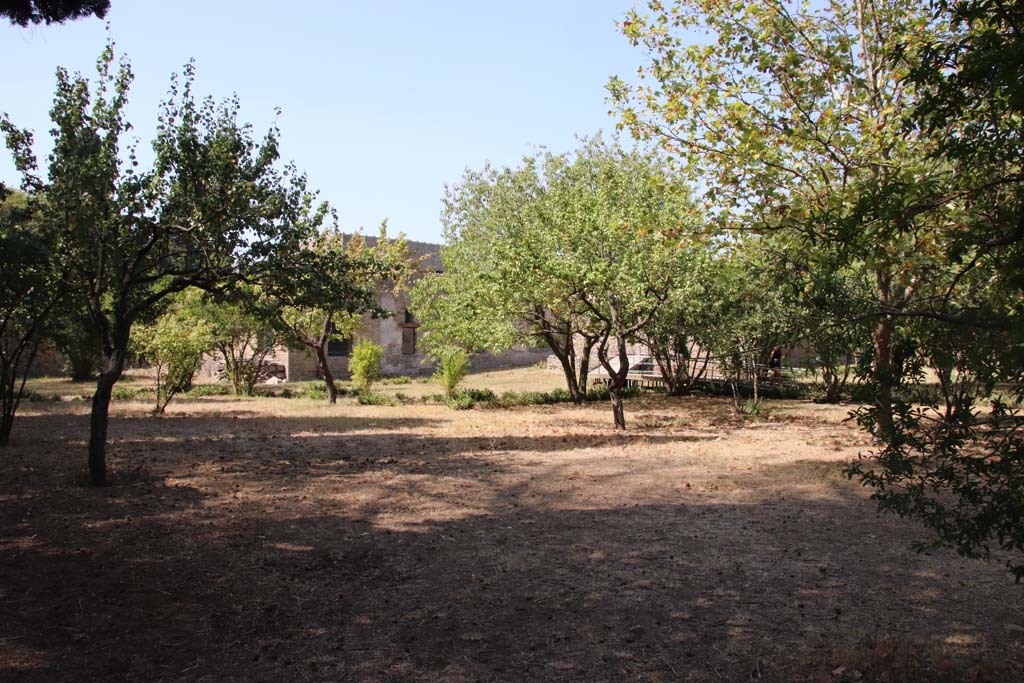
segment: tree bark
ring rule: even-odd
[[[337,390],[333,375],[330,370],[324,346],[322,345],[314,349],[320,372],[325,382],[326,390],[326,402],[331,405],[335,405],[337,401]]]
[[[875,406],[876,410],[876,424],[880,437],[887,442],[893,434],[893,390],[894,382],[892,356],[892,338],[894,323],[890,316],[884,315],[879,320],[874,334],[875,356],[875,364],[874,371],[876,386]]]
[[[574,403],[581,404],[583,399],[577,377],[574,356],[573,338],[571,334],[567,335],[564,348],[551,330],[543,330],[542,336],[550,349],[559,361],[566,379],[567,387]]]
[[[0,388],[2,392],[2,398],[0,408],[0,446],[5,446],[9,444],[9,440],[12,429],[20,392],[17,386],[15,370],[10,363],[4,361],[0,366],[0,374],[3,384]]]
[[[609,395],[612,408],[614,424],[616,429],[626,430],[626,425],[624,415],[624,407],[622,399],[617,389],[613,391],[610,389]]]
[[[94,486],[104,486],[107,482],[105,451],[109,418],[109,407],[114,386],[123,373],[125,361],[125,348],[115,348],[108,369],[100,375],[92,402],[92,410],[90,418],[90,436],[88,454],[88,466],[90,481]]]
[[[753,363],[753,399],[755,406],[760,400],[760,369],[755,359]]]
[[[597,340],[593,338],[585,335],[582,353],[579,359],[578,380],[577,384],[580,400],[576,403],[581,403],[585,400],[588,389],[589,377],[589,367],[590,355]]]
[[[628,378],[629,364],[625,336],[616,333],[617,353],[619,364],[618,368],[613,367],[607,354],[607,335],[598,347],[598,356],[599,360],[609,376],[609,397],[612,408],[614,425],[616,429],[626,430],[623,401],[620,393]]]
[[[12,430],[14,418],[14,414],[5,410],[0,416],[0,447],[7,446],[9,443],[10,435]]]

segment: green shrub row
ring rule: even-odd
[[[557,388],[548,392],[530,391],[510,391],[497,395],[489,389],[468,389],[460,391],[449,397],[443,394],[434,394],[422,397],[423,402],[445,403],[454,409],[464,410],[479,405],[486,408],[503,408],[536,405],[549,405],[572,402],[572,397],[566,389]],[[609,400],[609,392],[607,386],[598,386],[588,390],[585,401],[592,402]],[[635,386],[622,390],[622,397],[632,397],[638,395],[641,390]]]

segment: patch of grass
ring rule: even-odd
[[[226,384],[202,384],[198,385],[193,385],[184,395],[193,398],[198,398],[212,396],[228,396],[232,395],[232,388]]]
[[[326,401],[327,392],[326,383],[321,380],[308,381],[289,383],[278,389],[267,389],[265,396],[289,399],[306,399],[316,401]],[[336,393],[338,397],[348,396],[354,393],[349,383],[335,382]]]
[[[115,386],[112,391],[111,398],[114,401],[155,400],[155,388],[143,386]]]
[[[763,418],[768,416],[770,412],[763,401],[759,401],[749,400],[742,406],[741,411],[743,415],[750,417]]]
[[[32,391],[23,391],[20,396],[21,400],[32,402],[59,402],[61,399],[61,395],[56,393],[47,393]]]
[[[381,380],[381,384],[388,385],[403,385],[412,383],[414,381],[411,377],[404,375],[400,376],[392,377],[386,377]]]

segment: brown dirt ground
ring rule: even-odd
[[[142,403],[115,404],[109,452],[113,486],[96,490],[83,485],[86,403],[26,403],[0,467],[0,681],[904,681],[1021,680],[1024,675],[1024,591],[1000,565],[963,560],[950,553],[915,554],[908,546],[923,533],[915,524],[876,515],[866,493],[839,473],[842,464],[868,447],[861,434],[842,422],[847,408],[774,401],[770,420],[738,422],[721,399],[645,397],[627,403],[628,433],[613,432],[607,405],[456,411],[436,405],[330,407],[299,400],[210,398],[172,404],[167,417],[151,418]]]

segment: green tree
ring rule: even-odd
[[[1019,582],[1024,576],[1024,546],[1024,436],[1019,405],[1024,396],[1024,277],[1024,205],[1021,180],[1023,99],[1019,76],[1024,53],[1021,3],[998,0],[971,0],[959,3],[935,2],[932,9],[950,32],[919,48],[894,52],[892,62],[909,67],[909,80],[923,95],[908,116],[907,128],[925,131],[937,141],[933,155],[951,168],[954,180],[950,196],[928,208],[957,227],[947,263],[955,278],[942,299],[906,331],[918,365],[927,364],[939,379],[939,397],[923,406],[904,398],[897,403],[894,433],[884,436],[879,452],[854,464],[848,472],[872,488],[880,509],[920,520],[933,531],[933,538],[920,547],[947,546],[966,556],[988,558],[993,547],[1012,552],[1007,564]],[[998,380],[1005,383],[994,397],[989,396]],[[982,398],[991,402],[991,409],[978,409]],[[872,418],[869,411],[860,417],[865,424]]]
[[[812,273],[827,273],[828,264],[844,264],[871,277],[872,301],[847,307],[835,324],[872,322],[866,379],[874,401],[859,413],[859,421],[880,443],[879,453],[849,470],[873,488],[882,508],[920,519],[936,532],[936,542],[972,556],[987,556],[991,543],[1015,551],[1024,547],[1020,465],[1023,448],[1017,410],[1001,399],[983,416],[974,407],[999,378],[1011,381],[1010,398],[1019,401],[1024,356],[1021,332],[1024,225],[1021,197],[1021,3],[998,0],[938,1],[931,8],[903,0],[837,2],[815,8],[774,2],[740,5],[694,0],[667,7],[654,1],[650,18],[632,12],[622,26],[631,40],[648,48],[653,59],[635,88],[615,79],[609,84],[625,125],[682,157],[690,173],[705,176],[708,200],[723,228],[778,232],[802,251]],[[927,366],[937,373],[941,398],[922,407],[909,392]],[[706,29],[707,42],[691,46],[678,29]]]
[[[272,127],[261,141],[255,141],[251,127],[238,121],[239,101],[196,100],[193,94],[194,67],[187,64],[183,78],[173,78],[169,96],[161,108],[151,169],[141,170],[133,145],[121,146],[121,136],[129,127],[123,115],[133,74],[126,61],[116,65],[111,45],[98,60],[98,77],[92,86],[84,77],[59,69],[53,109],[54,143],[45,183],[34,176],[34,162],[24,134],[4,119],[9,138],[17,142],[17,158],[27,180],[46,194],[44,220],[61,232],[77,288],[85,294],[90,317],[100,336],[105,360],[92,404],[89,447],[89,474],[95,485],[106,482],[105,449],[111,391],[123,372],[130,345],[132,326],[165,298],[190,287],[217,289],[239,279],[257,280],[269,271],[298,271],[303,245],[318,225],[304,177],[291,166],[278,167],[278,130]]]
[[[196,322],[205,321],[209,326],[216,359],[223,364],[219,375],[231,385],[234,394],[240,396],[254,396],[256,385],[270,378],[272,374],[272,361],[276,349],[283,339],[275,325],[276,312],[272,303],[267,303],[260,288],[239,283],[227,294],[216,297],[208,297],[200,304],[192,308],[192,315]]]
[[[163,414],[170,401],[178,394],[189,390],[204,353],[210,350],[213,344],[213,326],[206,320],[196,315],[197,301],[202,294],[197,290],[191,291],[187,290],[174,298],[167,310],[151,324],[141,326],[136,336],[136,344],[143,358],[149,362],[155,371],[156,396],[154,414]]]
[[[388,240],[385,222],[376,240],[368,240],[360,235],[345,236],[334,227],[322,231],[310,239],[306,246],[309,262],[300,281],[289,273],[286,279],[274,283],[268,288],[275,305],[277,326],[287,344],[310,350],[315,356],[319,375],[325,379],[327,403],[336,404],[337,391],[333,375],[328,362],[327,345],[332,341],[351,339],[364,313],[379,317],[390,314],[376,303],[378,289],[391,289],[394,293],[403,286],[416,269],[417,263],[409,257],[407,243],[404,236]]]
[[[678,270],[684,262],[679,235],[691,232],[695,213],[685,186],[666,174],[664,161],[659,155],[638,150],[630,151],[597,138],[584,141],[573,156],[548,156],[544,165],[546,193],[543,210],[554,230],[548,230],[541,245],[552,255],[551,280],[562,294],[576,303],[577,327],[596,337],[596,355],[607,376],[613,418],[616,428],[626,428],[622,395],[630,371],[629,346],[669,300],[678,279]]]
[[[354,345],[349,364],[353,382],[361,394],[366,395],[370,394],[373,383],[381,378],[381,366],[383,358],[383,348],[379,345],[368,340],[361,340]]]
[[[76,292],[69,292],[53,315],[46,334],[47,338],[65,358],[65,372],[73,382],[82,382],[95,379],[98,371],[102,365],[103,357],[99,334],[81,299]]]
[[[665,178],[663,162],[656,154],[624,151],[616,144],[597,139],[582,141],[578,151],[570,155],[539,154],[525,158],[520,167],[467,173],[460,185],[448,189],[445,206],[446,246],[442,251],[445,273],[424,280],[414,289],[414,299],[430,343],[459,345],[470,350],[506,348],[516,342],[538,340],[545,342],[561,363],[569,391],[576,401],[583,401],[593,351],[611,368],[615,423],[624,425],[620,395],[628,368],[628,345],[666,299],[680,248],[673,234],[686,228],[694,212],[686,192]]]
[[[110,6],[110,0],[6,0],[0,7],[0,15],[10,20],[11,24],[26,27],[31,24],[59,24],[69,20],[73,20],[94,15],[99,18],[104,18]]]
[[[453,345],[434,350],[440,367],[434,373],[433,378],[443,389],[447,398],[451,399],[455,397],[459,386],[468,374],[470,367],[470,359],[466,351],[460,347]]]
[[[706,185],[705,199],[721,228],[730,231],[780,231],[809,245],[833,244],[845,261],[863,263],[872,275],[874,294],[873,366],[871,374],[878,431],[892,431],[893,391],[901,382],[893,367],[893,342],[899,320],[918,316],[945,292],[954,275],[941,265],[954,226],[926,211],[939,198],[947,198],[951,177],[948,166],[928,154],[933,141],[905,128],[902,112],[917,103],[917,90],[905,80],[910,68],[889,59],[898,49],[911,53],[944,35],[928,10],[912,0],[834,2],[823,7],[793,6],[779,1],[739,4],[705,0],[682,0],[669,6],[652,1],[650,16],[631,11],[621,27],[633,44],[645,46],[652,58],[635,87],[615,78],[608,85],[624,125],[641,138],[653,139],[681,160],[688,175]],[[686,31],[707,33],[707,42],[692,45]]]
[[[504,350],[518,343],[545,343],[561,363],[569,392],[578,404],[586,394],[590,355],[598,335],[580,326],[581,301],[568,295],[553,274],[558,255],[552,249],[548,236],[558,228],[546,213],[544,180],[541,168],[548,154],[524,158],[521,167],[497,170],[487,165],[482,171],[467,171],[460,184],[447,188],[443,213],[445,245],[440,252],[445,271],[421,278],[412,289],[413,303],[424,329],[423,346],[430,353],[454,345],[472,352]]]
[[[66,292],[66,280],[59,245],[46,224],[40,221],[35,203],[29,196],[11,191],[0,183],[0,253],[3,263],[0,273],[0,446],[8,444],[17,410],[34,357],[44,337],[47,323]]]
[[[718,290],[722,283],[719,262],[714,258],[715,244],[683,237],[677,254],[679,261],[668,299],[657,311],[649,323],[637,332],[637,337],[649,350],[660,371],[668,393],[682,396],[693,390],[712,366],[712,347],[708,345],[706,332],[718,322],[716,304],[723,296]]]

